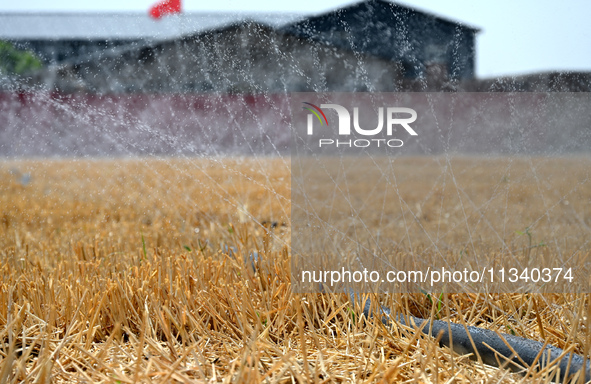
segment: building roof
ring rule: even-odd
[[[371,0],[374,1],[380,1],[390,3],[399,8],[407,10],[407,11],[421,13],[432,18],[441,22],[453,24],[473,31],[477,33],[481,32],[481,28],[475,26],[464,22],[446,17],[440,16],[432,12],[418,7],[412,6],[412,7],[398,3],[392,0]]]
[[[473,31],[477,33],[481,31],[480,28],[467,24],[463,22],[439,16],[435,14],[425,10],[401,4],[393,0],[359,0],[343,7],[308,16],[299,20],[295,20],[282,28],[293,31],[293,27],[299,24],[333,15],[339,15],[348,10],[354,9],[358,9],[361,7],[365,7],[373,3],[388,5],[393,10],[422,15],[442,23],[449,24]]]
[[[0,13],[0,39],[9,40],[106,40],[110,39],[129,40],[141,39],[152,40],[166,40],[219,28],[247,21],[252,21],[274,27],[278,27],[301,19],[306,15],[298,14],[274,13],[232,12],[202,12],[196,13],[188,12],[178,15],[167,16],[159,20],[155,20],[149,17],[147,13],[138,13],[134,12],[120,13],[12,13]]]
[[[451,19],[447,17],[443,17],[424,9],[413,6],[409,6],[398,3],[392,0],[368,0],[371,1],[382,2],[389,3],[396,7],[403,9],[410,12],[414,12],[423,14],[441,22],[457,25],[464,28],[471,30],[475,32],[480,32],[481,30],[480,28],[466,23],[462,21]]]

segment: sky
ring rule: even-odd
[[[545,71],[591,71],[591,23],[588,18],[591,13],[591,1],[585,0],[402,0],[396,2],[480,28],[477,40],[476,75],[481,78],[506,75],[517,75]],[[356,2],[355,1],[321,0],[301,0],[288,2],[273,0],[219,0],[215,1],[183,0],[183,10],[191,12],[204,11],[233,11],[292,12],[316,14]],[[0,0],[0,12],[59,11],[134,11],[145,12],[157,1],[149,0],[10,0]]]

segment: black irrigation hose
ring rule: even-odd
[[[474,359],[478,353],[483,363],[496,367],[502,365],[514,371],[523,371],[524,362],[527,368],[538,362],[540,369],[553,363],[560,357],[558,365],[560,371],[559,382],[565,382],[585,366],[585,382],[589,382],[591,378],[591,363],[582,356],[574,353],[565,353],[562,349],[533,340],[508,334],[500,333],[472,326],[468,326],[440,320],[434,320],[432,326],[429,320],[411,316],[398,315],[395,320],[398,323],[412,328],[416,327],[435,338],[440,337],[440,345],[450,347],[450,333],[453,344],[453,350],[461,355],[471,353]],[[390,309],[382,306],[378,306],[384,324],[389,325],[394,321]],[[368,297],[363,308],[363,314],[368,318],[372,317],[371,302]],[[354,294],[351,294],[351,302],[355,301]],[[541,357],[537,357],[542,349]],[[514,356],[513,350],[518,355]],[[474,343],[475,351],[472,342]]]

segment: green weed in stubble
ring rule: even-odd
[[[207,243],[205,243],[205,245],[202,244],[200,239],[196,240],[198,241],[199,250],[202,254],[207,247]]]
[[[513,329],[513,328],[508,325],[506,325],[506,327],[509,331],[510,334],[514,336],[516,336],[516,332]]]
[[[259,320],[264,327],[267,327],[267,319],[265,318],[261,318],[261,316],[260,312],[257,311],[255,312]]]
[[[435,313],[435,317],[439,320],[439,314],[442,310],[443,298],[444,293],[442,292],[441,292],[437,300],[437,312]],[[426,291],[422,290],[421,291],[427,298],[432,307],[434,303],[432,299],[431,294]]]
[[[143,258],[139,260],[142,261],[147,259],[146,245],[145,240],[143,233],[142,231],[141,233],[141,240],[142,242]]]
[[[528,239],[528,246],[526,250],[526,257],[529,258],[532,249],[540,247],[544,247],[547,245],[543,241],[538,244],[533,244],[533,235],[531,231],[529,226],[527,227],[526,227],[524,231],[516,231],[516,233],[520,236],[527,235]]]

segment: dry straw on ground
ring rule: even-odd
[[[0,382],[88,382],[123,383],[134,382],[455,382],[547,382],[554,372],[529,370],[525,376],[490,367],[438,346],[436,341],[402,327],[385,327],[378,321],[358,317],[359,309],[344,295],[290,293],[290,187],[289,164],[283,159],[135,160],[83,160],[3,161],[0,168]],[[569,294],[442,295],[400,294],[377,297],[381,303],[403,313],[448,319],[543,341],[584,354],[591,344],[588,333],[588,296]],[[575,206],[580,226],[591,225],[588,182],[570,196],[587,203]],[[490,161],[465,169],[477,171],[474,188],[479,188],[477,177],[503,167]],[[565,196],[558,183],[550,188],[541,168],[537,177],[551,194]],[[427,202],[420,206],[425,222],[441,214]],[[588,177],[588,167],[563,175],[564,179]],[[242,260],[257,251],[256,272]],[[571,241],[588,244],[584,234],[571,234]],[[516,190],[509,195],[527,200],[527,192]],[[528,164],[515,159],[515,171]],[[407,176],[410,183],[417,172],[410,170]],[[527,251],[527,243],[517,244]]]

